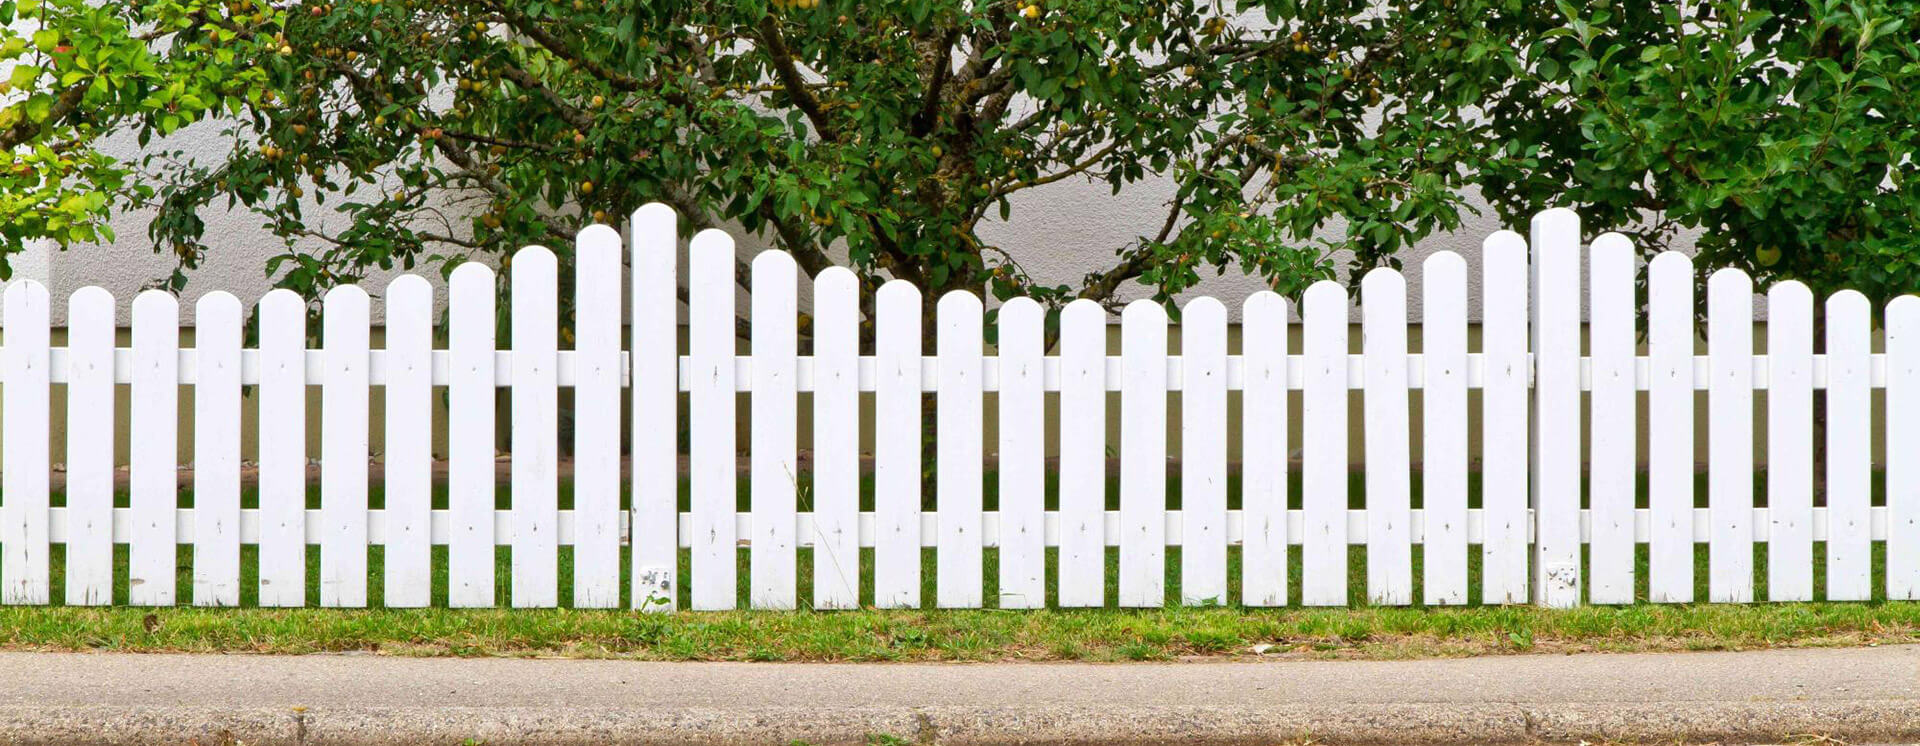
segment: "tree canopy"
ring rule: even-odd
[[[268,4],[260,0],[5,0],[0,12],[38,25],[0,37],[0,54],[16,63],[0,125],[11,168],[0,170],[0,249],[40,236],[71,244],[111,239],[102,222],[116,209],[158,207],[149,235],[188,269],[221,250],[198,216],[213,209],[253,209],[291,248],[266,268],[276,283],[311,296],[377,268],[451,265],[537,243],[565,251],[575,230],[656,200],[671,203],[696,227],[737,223],[814,271],[843,262],[873,285],[890,277],[913,280],[934,295],[953,288],[1112,303],[1131,286],[1165,300],[1214,272],[1251,272],[1287,294],[1350,267],[1392,266],[1414,240],[1458,226],[1476,193],[1513,226],[1546,205],[1574,206],[1592,227],[1627,229],[1651,253],[1697,227],[1702,267],[1744,266],[1764,281],[1799,278],[1822,292],[1854,286],[1879,299],[1920,288],[1914,176],[1920,53],[1911,1],[1706,0],[1695,3],[1307,0],[729,0],[309,0]],[[1173,180],[1177,195],[1106,263],[1068,281],[1029,275],[1019,255],[982,239],[982,225],[1011,216],[1022,191],[1077,178],[1125,191],[1153,178]],[[144,141],[218,114],[232,149],[212,163],[154,147],[136,161],[112,159],[100,138],[133,131]]]

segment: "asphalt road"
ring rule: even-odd
[[[0,742],[132,743],[236,740],[251,743],[719,743],[861,742],[876,734],[935,743],[1264,743],[1310,739],[1323,743],[1575,742],[1579,740],[1777,742],[1819,734],[1853,742],[1920,740],[1920,646],[1724,653],[1531,655],[1424,661],[1267,661],[1143,664],[763,664],[504,659],[420,659],[359,655],[275,656],[0,652]]]

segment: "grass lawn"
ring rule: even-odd
[[[1168,608],[1143,610],[1112,608],[1118,550],[1108,549],[1108,609],[1032,611],[970,610],[863,610],[830,612],[710,612],[646,615],[623,610],[458,610],[446,608],[445,547],[435,547],[434,609],[254,609],[257,578],[254,547],[242,547],[242,608],[0,607],[0,649],[291,653],[365,651],[402,655],[547,655],[679,660],[911,661],[978,660],[1164,660],[1195,656],[1291,656],[1397,658],[1527,652],[1688,650],[1920,642],[1920,604],[1882,602],[1590,607],[1564,611],[1479,605],[1476,590],[1465,608],[1371,607],[1365,604],[1365,548],[1350,548],[1348,582],[1352,608],[1179,608],[1179,550],[1168,548]],[[192,548],[179,548],[178,597],[190,604]],[[381,598],[382,549],[371,547],[368,596],[376,607]],[[799,595],[803,609],[811,598],[811,551],[799,550]],[[506,604],[511,549],[497,552],[497,599]],[[997,552],[985,551],[985,599],[997,599]],[[571,551],[561,548],[559,578],[563,605],[571,599]],[[116,601],[126,602],[126,546],[116,547]],[[53,597],[64,596],[64,546],[53,548]],[[923,552],[923,602],[932,605],[935,554]],[[1765,598],[1766,547],[1755,545],[1756,598]],[[317,605],[318,547],[309,547],[309,605]],[[1706,597],[1706,548],[1696,548],[1696,597]],[[1239,553],[1229,551],[1230,598],[1238,598]],[[863,550],[863,589],[871,601],[872,550]],[[1481,563],[1477,546],[1469,549],[1469,582],[1477,587]],[[1883,589],[1883,546],[1875,545],[1875,593]],[[1299,599],[1300,556],[1292,552],[1292,599]],[[686,604],[688,558],[682,552],[680,589]],[[1815,566],[1816,598],[1824,598],[1824,568]],[[1420,547],[1414,547],[1415,598],[1419,598]],[[1645,597],[1645,547],[1639,556],[1641,595]],[[747,578],[747,551],[740,551],[740,577]],[[562,506],[571,504],[570,485],[562,485]],[[1357,507],[1362,491],[1357,474],[1352,492]],[[1177,482],[1170,486],[1170,501],[1177,505]],[[1823,562],[1824,547],[1815,546],[1816,564]],[[501,507],[511,503],[502,485]]]

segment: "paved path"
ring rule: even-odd
[[[245,656],[0,653],[0,742],[131,743],[239,740],[247,743],[515,743],[860,742],[873,733],[937,743],[1063,742],[1262,743],[1310,738],[1323,743],[1412,743],[1610,740],[1781,741],[1816,733],[1854,741],[1920,741],[1920,645],[1872,648],[1643,655],[1515,656],[1408,662],[1299,661],[1147,664],[724,664],[498,659],[409,659],[365,655]]]

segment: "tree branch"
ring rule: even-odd
[[[823,140],[835,141],[839,139],[838,131],[827,117],[818,100],[808,88],[782,35],[775,15],[769,14],[761,18],[758,29],[759,40],[765,47],[774,64],[775,71],[794,103],[807,117]]]
[[[0,149],[10,150],[20,145],[31,141],[42,134],[47,124],[59,121],[77,110],[84,97],[89,84],[83,83],[68,88],[61,92],[50,107],[46,116],[39,121],[27,116],[21,116],[13,126],[0,131]]]
[[[500,16],[507,25],[554,54],[623,92],[636,92],[646,87],[641,81],[609,69],[592,58],[580,53],[564,40],[550,33],[538,23],[509,5],[490,1],[483,4]]]

